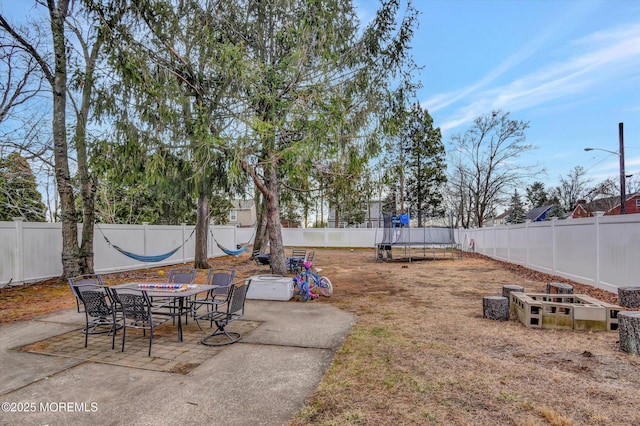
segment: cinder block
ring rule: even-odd
[[[618,330],[618,325],[619,323],[618,318],[618,314],[623,310],[620,306],[603,302],[601,303],[604,308],[606,313],[606,317],[607,331],[613,331]]]
[[[548,302],[542,304],[542,329],[555,329],[568,330],[573,329],[573,306],[565,303],[556,303]]]
[[[514,312],[514,316],[517,317],[520,322],[529,328],[542,328],[542,303],[538,302],[527,295],[528,294],[517,292],[510,292],[510,307]]]
[[[619,306],[600,301],[589,296],[580,294],[515,293],[511,292],[510,297],[512,313],[526,326],[530,328],[561,329],[571,329],[587,331],[610,331],[619,329],[617,315],[623,309]]]
[[[575,296],[577,301],[584,304],[600,305],[605,302],[602,302],[590,296],[581,294],[576,294]]]
[[[591,305],[576,305],[574,307],[574,320],[573,327],[575,330],[590,331],[607,331],[606,311],[604,307],[593,304]]]
[[[605,318],[604,320],[606,325],[605,330],[610,331],[614,331],[618,329],[618,314],[622,309],[620,306],[601,301],[586,295],[577,295],[580,301],[585,304],[590,304],[602,307],[605,312]]]

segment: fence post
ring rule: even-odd
[[[237,235],[238,227],[236,226],[234,226],[234,242],[233,247],[234,249],[238,249],[238,240]]]
[[[529,268],[530,260],[530,249],[529,251],[530,243],[529,245],[530,239],[530,235],[529,235],[531,231],[529,225],[530,221],[527,220],[526,224],[525,225],[525,266]]]
[[[15,250],[14,267],[13,275],[11,279],[15,282],[19,283],[23,282],[24,278],[24,264],[23,260],[24,254],[24,239],[23,222],[23,218],[15,217],[13,219],[15,227],[16,233]]]
[[[149,230],[148,231],[149,222],[145,222],[141,223],[143,224],[143,253],[145,256],[148,255],[147,246],[147,237]],[[145,263],[146,267],[147,266],[146,263]]]
[[[595,212],[595,221],[594,226],[595,224],[596,246],[596,260],[595,258],[596,265],[596,269],[595,286],[599,288],[600,282],[600,265],[601,261],[600,250],[600,218],[603,214],[603,212]]]
[[[556,274],[557,264],[557,251],[558,253],[557,247],[556,222],[558,218],[556,217],[552,217],[551,219],[552,241],[552,263],[551,267],[553,275],[554,274]]]
[[[494,222],[493,227],[493,250],[493,258],[495,259],[497,256],[497,236],[496,225]]]
[[[510,263],[511,261],[511,238],[512,236],[511,227],[507,227],[507,259]]]
[[[182,234],[182,241],[185,242],[186,238],[186,223],[181,223],[182,230],[181,228]],[[185,245],[187,244],[183,244],[181,248],[182,258],[182,263],[186,263],[185,258],[186,253],[185,252]]]

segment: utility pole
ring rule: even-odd
[[[620,215],[626,214],[626,193],[625,182],[626,178],[625,173],[624,148],[623,123],[621,121],[619,124],[619,150],[620,172],[620,193],[621,191],[620,200]]]

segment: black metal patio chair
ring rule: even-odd
[[[115,349],[115,332],[123,326],[120,322],[120,312],[116,309],[116,304],[107,288],[102,286],[88,284],[84,285],[72,286],[84,308],[85,318],[85,327],[82,331],[85,335],[85,348],[87,347],[89,334],[95,334],[112,333],[112,349]]]
[[[148,354],[150,357],[152,344],[154,328],[166,322],[174,316],[170,313],[156,312],[146,291],[137,289],[112,289],[109,290],[113,293],[115,298],[120,302],[122,310],[123,320],[122,353],[124,352],[127,328],[142,329],[145,337],[147,329],[149,332],[149,349]]]
[[[292,249],[292,255],[286,259],[285,264],[286,262],[287,272],[296,272],[303,263],[307,255],[306,249]]]
[[[207,293],[206,297],[199,300],[195,297],[190,303],[192,315],[195,317],[199,308],[205,307],[207,311],[212,310],[218,310],[219,306],[227,302],[227,298],[229,290],[234,282],[236,271],[235,269],[216,269],[210,268],[206,280],[206,285],[211,285],[215,287]]]
[[[238,281],[231,286],[227,296],[226,309],[215,311],[211,311],[195,316],[196,322],[201,331],[200,320],[204,320],[216,324],[216,330],[212,333],[207,335],[200,340],[202,344],[208,346],[222,346],[235,343],[241,339],[241,335],[239,332],[227,331],[226,326],[232,322],[244,316],[244,310],[247,292],[251,282],[250,279],[245,281]],[[221,340],[217,339],[221,335],[227,338]],[[210,340],[215,339],[215,341]]]
[[[167,283],[178,284],[191,284],[195,281],[197,270],[194,268],[176,268],[170,270],[167,280]]]
[[[183,312],[179,312],[179,308],[176,304],[175,298],[167,297],[154,297],[150,299],[153,302],[155,311],[174,316],[174,323],[175,321],[175,316],[185,314],[185,324],[188,324],[188,309]],[[194,268],[175,268],[170,270],[167,279],[167,284],[193,284],[197,274],[197,270]],[[189,306],[190,300],[187,300],[185,306]]]
[[[82,285],[93,285],[101,287],[105,286],[103,281],[101,275],[95,274],[88,274],[86,275],[76,276],[68,279],[69,284],[76,301],[77,309],[78,313],[81,313],[80,308],[81,302],[77,293],[76,287]]]

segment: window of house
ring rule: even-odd
[[[638,198],[634,201],[636,202],[636,207],[639,207],[640,209],[640,198]]]
[[[230,221],[233,222],[237,221],[237,211],[235,210],[231,210],[229,216]]]

